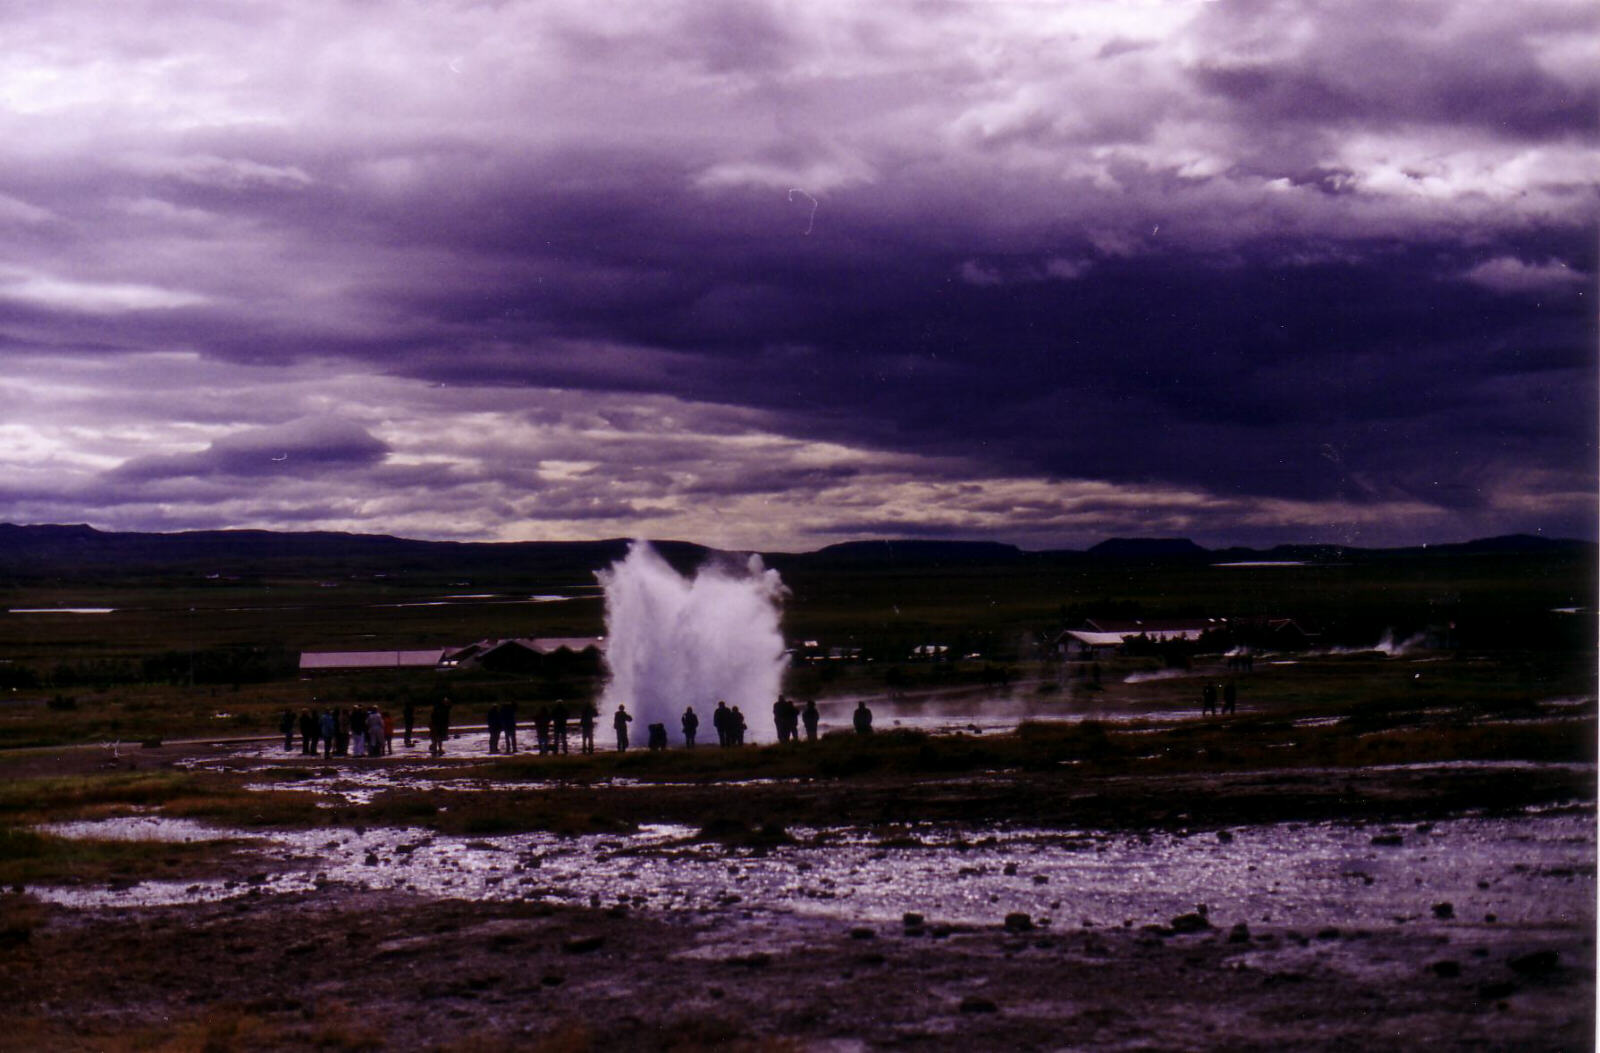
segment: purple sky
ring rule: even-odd
[[[0,116],[0,521],[87,522],[104,529],[312,528],[482,540],[657,536],[738,548],[801,549],[868,535],[980,538],[1077,548],[1111,535],[1185,535],[1207,544],[1319,540],[1379,546],[1524,531],[1593,538],[1596,531],[1596,276],[1600,36],[1593,2],[947,2],[657,3],[274,0],[24,0],[7,5]]]

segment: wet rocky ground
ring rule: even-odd
[[[871,923],[742,910],[702,913],[474,901],[332,886],[278,898],[246,897],[191,906],[85,912],[46,906],[29,939],[7,949],[0,972],[9,1005],[4,1045],[8,1049],[873,1049],[1395,1049],[1592,1049],[1593,951],[1588,925],[1481,925],[1351,928],[1275,925],[1214,927],[1194,913],[1149,926],[1040,928],[1022,921],[950,925],[927,918]]]
[[[0,1049],[537,1049],[1317,1049],[1592,1050],[1594,1042],[1595,813],[1593,764],[1445,763],[1373,767],[1091,777],[1072,771],[663,785],[611,783],[527,788],[628,819],[627,830],[571,836],[536,831],[476,836],[394,824],[237,831],[142,812],[55,827],[63,836],[171,841],[241,838],[243,849],[182,880],[37,887],[0,896]],[[387,762],[317,764],[287,785],[335,803],[417,786],[481,792],[475,776],[406,755]],[[302,763],[258,745],[154,750],[126,762],[246,777],[264,796],[285,789],[266,777],[275,765]]]

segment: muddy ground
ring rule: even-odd
[[[1449,941],[1399,932],[1093,929],[1016,931],[1005,927],[849,926],[804,919],[683,916],[430,900],[328,887],[307,896],[89,914],[47,909],[29,940],[7,949],[0,975],[9,1008],[1,1045],[8,1049],[810,1049],[1399,1049],[1592,1049],[1593,949],[1586,931],[1539,931],[1482,941],[1469,926]],[[1332,946],[1370,966],[1360,972],[1321,963]]]
[[[893,920],[815,916],[733,902],[682,910],[438,898],[331,881],[309,891],[275,895],[242,879],[236,898],[177,906],[71,909],[13,891],[0,896],[0,1050],[327,1050],[1018,1049],[1593,1050],[1595,1001],[1593,903],[1554,924],[1439,916],[1362,928],[1312,916],[1242,926],[1195,912],[1101,924],[1017,916],[957,924],[934,915]],[[581,791],[630,821],[702,815],[709,795],[742,795],[741,814],[873,824],[923,817],[978,826],[979,817],[1089,828],[1224,827],[1325,818],[1407,822],[1562,805],[1593,810],[1594,768],[1555,766],[1516,769],[1476,767],[1087,779],[1042,773],[721,786],[588,787]],[[123,762],[160,767],[186,758],[170,746]],[[106,762],[67,750],[55,771]],[[239,877],[269,861],[230,860]]]

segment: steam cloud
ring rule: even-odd
[[[649,723],[666,723],[670,741],[680,742],[679,716],[691,704],[701,719],[699,742],[716,742],[710,717],[718,699],[740,707],[748,726],[747,741],[774,741],[771,711],[788,661],[779,625],[781,604],[788,592],[776,571],[765,568],[759,556],[752,555],[743,567],[708,565],[688,579],[676,572],[646,541],[635,541],[624,560],[596,574],[606,598],[608,680],[602,699],[602,726],[620,704],[626,704],[634,718],[631,741],[642,744]]]

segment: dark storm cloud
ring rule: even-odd
[[[228,434],[197,453],[133,458],[119,467],[114,474],[132,480],[170,479],[194,476],[221,476],[244,477],[321,474],[327,470],[369,466],[381,460],[388,451],[387,445],[352,423],[327,419],[302,419],[278,426],[258,428]]]
[[[0,169],[0,350],[86,360],[181,352],[232,368],[363,372],[385,382],[220,411],[214,394],[131,390],[122,410],[130,437],[170,398],[194,432],[163,434],[151,453],[105,443],[73,453],[117,488],[137,480],[244,487],[257,478],[362,479],[343,514],[414,514],[437,489],[441,508],[489,526],[531,514],[509,492],[536,494],[553,518],[618,520],[671,500],[726,506],[788,487],[838,502],[838,519],[811,532],[1004,530],[1042,539],[1069,514],[1134,525],[1130,503],[1055,499],[1069,483],[1109,482],[1151,506],[1165,487],[1180,515],[1229,514],[1247,529],[1302,533],[1326,505],[1389,510],[1397,539],[1432,510],[1490,528],[1591,532],[1593,476],[1596,32],[1581,4],[1357,4],[1336,13],[1307,4],[1254,1],[1141,6],[668,4],[647,14],[573,4],[314,5],[226,14],[179,2],[86,22],[41,6],[19,21],[0,130],[16,148]],[[987,478],[1019,482],[995,500],[952,492],[959,509],[862,509],[866,490]],[[605,421],[541,428],[537,416],[550,390],[604,401]],[[777,476],[739,442],[759,434],[797,444]],[[486,434],[480,420],[517,410],[516,440]],[[425,391],[487,391],[481,406],[443,405]],[[69,444],[66,427],[28,436],[49,451]]]

